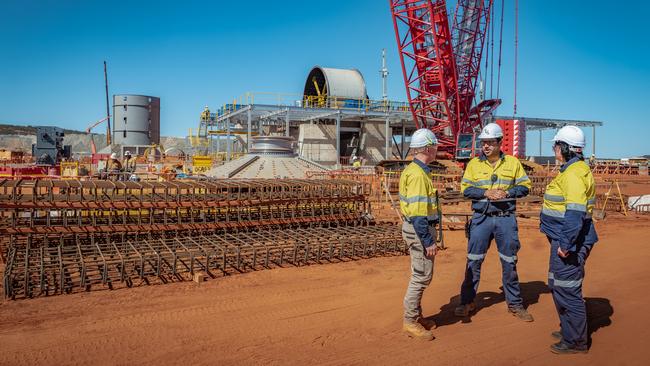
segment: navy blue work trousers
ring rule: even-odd
[[[510,308],[522,307],[521,292],[516,268],[517,260],[517,254],[520,248],[517,221],[514,213],[507,216],[484,216],[475,212],[472,218],[470,229],[470,237],[468,241],[468,251],[465,278],[461,286],[461,304],[467,304],[472,302],[476,296],[479,284],[482,264],[492,240],[495,239],[502,268],[502,280],[506,301]]]
[[[585,273],[584,266],[593,244],[582,244],[577,246],[577,251],[569,253],[569,257],[563,258],[558,255],[559,242],[549,239],[550,247],[548,285],[552,292],[553,299],[560,319],[562,338],[563,342],[572,347],[581,348],[586,348],[588,340],[587,335],[587,319],[585,302],[582,296],[582,285]]]

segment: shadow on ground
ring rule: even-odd
[[[437,327],[459,323],[467,323],[471,322],[471,317],[483,309],[499,303],[505,302],[505,296],[503,292],[503,287],[500,293],[487,291],[479,292],[476,297],[477,309],[470,316],[464,317],[458,317],[454,315],[454,309],[460,305],[460,294],[450,298],[449,302],[441,307],[440,312],[426,318],[435,321]],[[521,292],[525,308],[538,302],[541,294],[551,292],[545,282],[541,281],[532,281],[520,283]]]
[[[587,327],[588,329],[588,345],[591,346],[592,340],[592,334],[596,332],[598,329],[606,327],[612,324],[611,317],[614,312],[614,310],[609,300],[605,298],[591,298],[587,297],[585,299],[588,323]]]

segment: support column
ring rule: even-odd
[[[405,149],[404,145],[405,141],[405,129],[404,120],[402,120],[402,127],[401,146],[401,159],[405,159],[406,157]]]
[[[595,156],[596,156],[596,126],[592,126],[592,155]]]
[[[385,158],[386,160],[390,159],[391,145],[391,141],[389,136],[390,132],[390,120],[387,114],[385,121]]]
[[[247,152],[250,152],[251,146],[252,126],[252,114],[251,107],[249,104],[249,108],[247,111]]]
[[[289,109],[287,108],[285,116],[285,136],[290,136],[290,124]]]
[[[336,130],[335,134],[336,140],[336,163],[335,165],[336,169],[340,169],[340,135],[341,115],[341,111],[338,111],[336,118]]]
[[[227,139],[226,142],[226,161],[230,161],[231,159],[231,152],[232,146],[231,148],[232,143],[231,134],[231,127],[230,119],[227,119],[226,122]]]
[[[539,133],[539,155],[541,158],[542,154],[542,131],[540,128]]]

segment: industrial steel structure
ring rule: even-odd
[[[113,143],[127,148],[132,147],[147,147],[151,145],[160,143],[160,98],[151,96],[135,95],[113,95]]]
[[[542,140],[542,130],[556,130],[568,125],[572,125],[582,127],[590,127],[592,130],[592,145],[591,143],[592,154],[596,155],[596,127],[602,126],[604,122],[597,121],[575,120],[554,119],[542,118],[535,118],[515,116],[495,116],[490,120],[518,120],[524,122],[527,131],[539,131],[539,154],[541,155],[543,141]]]
[[[396,37],[409,104],[416,126],[432,129],[438,137],[441,150],[454,156],[459,134],[472,134],[481,126],[482,118],[492,112],[500,103],[498,99],[484,100],[473,107],[476,86],[487,26],[489,22],[492,0],[458,0],[451,28],[449,24],[445,0],[389,0],[392,13]]]

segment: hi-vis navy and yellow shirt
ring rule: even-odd
[[[496,212],[502,211],[513,212],[516,208],[516,198],[527,196],[531,187],[531,182],[519,160],[515,157],[501,153],[501,157],[494,167],[489,162],[484,154],[472,159],[467,165],[461,183],[461,191],[465,197],[473,200],[472,207],[475,212],[490,214]],[[507,192],[507,198],[499,201],[490,201],[484,196],[487,189],[501,189]]]
[[[436,195],[436,189],[433,184],[431,170],[426,164],[415,158],[404,170],[400,177],[399,188],[400,210],[406,221],[411,223],[414,227],[415,231],[425,248],[434,245],[434,239],[429,231],[429,225],[438,219]]]
[[[566,251],[576,251],[576,244],[594,244],[598,239],[591,217],[595,203],[595,186],[594,179],[589,167],[584,161],[574,158],[569,161],[562,166],[559,173],[549,184],[546,188],[542,210],[540,217],[540,230],[550,238],[559,242],[561,248]]]

